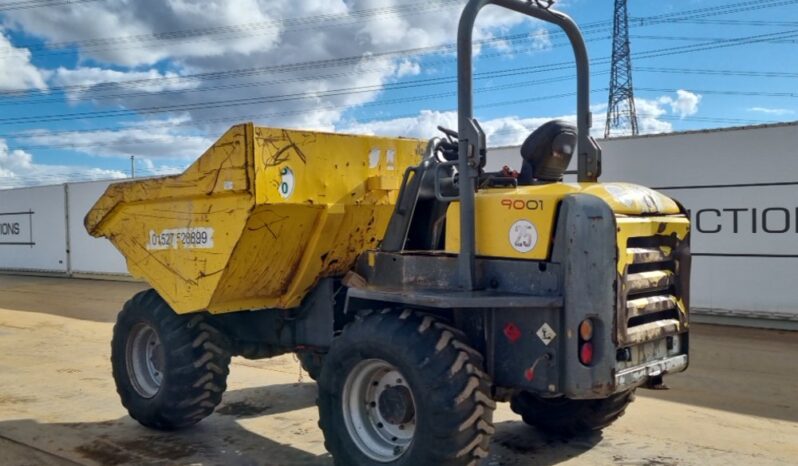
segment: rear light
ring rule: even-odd
[[[580,347],[579,356],[580,362],[584,365],[588,366],[592,363],[593,359],[593,347],[592,342],[583,342]]]
[[[586,366],[591,365],[593,361],[594,351],[592,340],[594,332],[594,326],[591,319],[585,319],[580,324],[578,329],[579,339],[579,359],[582,364]]]
[[[591,341],[593,334],[593,324],[590,319],[586,319],[581,322],[579,329],[579,335],[582,341]]]

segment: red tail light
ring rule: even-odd
[[[591,342],[583,342],[580,347],[579,354],[579,358],[581,363],[585,365],[591,365],[593,358],[593,346]]]

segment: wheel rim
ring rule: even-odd
[[[128,376],[134,388],[139,395],[145,398],[152,398],[159,392],[163,379],[163,372],[164,358],[163,349],[158,334],[153,327],[145,323],[139,323],[133,327],[126,345],[126,357]]]
[[[348,375],[343,390],[343,411],[346,428],[350,437],[361,451],[372,460],[384,463],[395,461],[407,451],[412,442],[416,428],[416,406],[412,392],[403,375],[392,365],[380,359],[368,359],[357,364]]]

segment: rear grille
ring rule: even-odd
[[[626,246],[627,262],[622,291],[619,295],[621,302],[619,309],[621,327],[619,336],[622,343],[629,344],[639,344],[679,330],[681,315],[679,308],[679,298],[677,290],[677,272],[678,268],[673,256],[673,245],[666,244],[670,238],[663,236],[629,238]]]

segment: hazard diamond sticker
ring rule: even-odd
[[[545,323],[537,330],[536,334],[544,344],[547,346],[555,339],[557,335],[551,327],[546,323]]]

